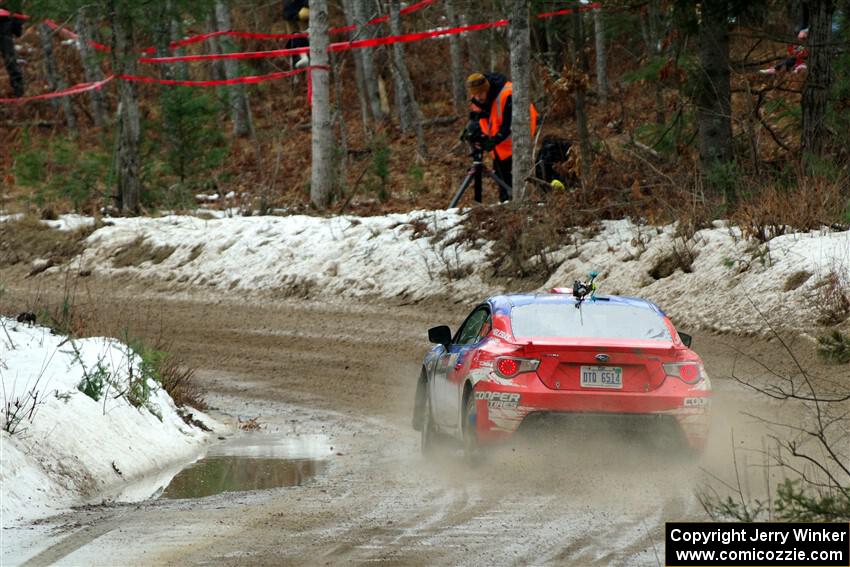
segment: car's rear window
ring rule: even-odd
[[[514,338],[551,337],[576,338],[672,340],[671,335],[662,317],[656,312],[647,308],[621,304],[588,301],[583,303],[580,308],[568,303],[541,303],[516,306],[511,310],[511,322]]]

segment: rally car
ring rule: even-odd
[[[462,441],[467,455],[479,454],[485,446],[510,438],[522,425],[540,417],[614,418],[626,429],[664,423],[680,439],[684,448],[699,453],[705,445],[709,422],[711,386],[700,357],[690,349],[691,337],[678,331],[657,305],[639,298],[612,296],[587,296],[566,288],[538,294],[492,296],[473,309],[453,336],[447,325],[428,329],[429,340],[436,344],[424,358],[415,396],[413,427],[420,432],[423,453],[432,451],[438,438],[448,436]]]

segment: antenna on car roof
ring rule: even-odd
[[[586,282],[575,280],[573,284],[572,291],[573,295],[576,300],[575,308],[580,309],[581,305],[589,294],[591,301],[595,301],[595,293],[598,287],[594,280],[598,276],[598,272],[593,271],[589,273],[589,280]]]

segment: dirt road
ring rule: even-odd
[[[409,425],[414,383],[427,344],[425,330],[436,323],[456,326],[470,306],[443,304],[401,306],[390,302],[365,304],[267,299],[246,304],[234,298],[176,299],[140,296],[113,282],[77,296],[77,309],[101,318],[105,325],[150,338],[163,335],[173,350],[196,368],[216,414],[228,421],[257,417],[262,430],[244,435],[290,437],[321,434],[331,446],[324,472],[300,486],[252,492],[228,493],[196,500],[157,500],[136,504],[87,507],[23,529],[4,530],[7,561],[29,565],[352,565],[663,565],[663,522],[702,516],[694,491],[705,478],[703,467],[728,479],[732,439],[758,448],[762,426],[739,413],[742,408],[774,414],[778,410],[726,379],[734,353],[729,343],[774,360],[782,354],[778,346],[764,341],[696,335],[694,345],[706,361],[716,389],[714,433],[707,455],[697,464],[620,440],[543,439],[500,449],[483,467],[469,468],[451,451],[431,463],[419,456],[418,436]],[[11,285],[0,306],[6,310],[35,301],[32,285]]]

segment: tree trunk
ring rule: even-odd
[[[53,53],[52,31],[44,23],[38,26],[43,51],[45,55],[45,65],[47,78],[51,89],[55,91],[61,90],[66,88],[67,84],[57,70]],[[71,137],[75,138],[77,134],[76,127],[76,119],[71,104],[70,97],[65,96],[53,101],[62,109]]]
[[[364,134],[370,133],[370,112],[368,99],[366,93],[363,65],[364,49],[355,49],[350,51],[355,64],[355,77],[358,97]],[[356,26],[355,12],[353,0],[342,0],[347,22],[349,26]],[[359,32],[355,31],[350,34],[350,40],[359,39]]]
[[[512,116],[511,129],[513,160],[512,164],[513,196],[515,200],[524,200],[526,192],[526,178],[533,168],[530,107],[532,101],[530,96],[531,76],[530,41],[529,6],[527,0],[512,0],[510,22],[510,63],[513,87],[512,92]]]
[[[575,91],[576,108],[575,112],[581,155],[581,170],[582,184],[587,185],[587,178],[592,158],[592,151],[587,123],[586,102],[586,93],[584,87],[579,85]],[[571,15],[573,27],[573,47],[577,72],[586,77],[588,69],[588,62],[584,46],[583,20],[582,15],[577,9]]]
[[[135,83],[130,81],[118,81],[119,102],[118,121],[118,148],[117,153],[118,205],[121,212],[140,213],[140,202],[142,189],[140,175],[139,143],[141,134],[140,119],[136,87]],[[117,7],[113,4],[112,22],[113,34],[113,67],[117,74],[137,75],[135,46],[132,17],[127,12],[127,8],[118,3]]]
[[[833,78],[831,63],[832,59],[832,49],[830,45],[832,39],[831,24],[835,7],[833,0],[815,0],[810,3],[811,24],[808,37],[808,46],[809,54],[807,64],[808,70],[801,103],[802,107],[802,132],[801,143],[805,159],[822,156],[826,145],[827,130],[824,124],[826,115],[830,89]]]
[[[327,0],[311,0],[309,29],[312,90],[312,150],[310,195],[312,204],[322,210],[328,206],[332,194],[335,168],[334,163],[334,149],[330,107],[328,56],[328,17]]]
[[[648,7],[648,27],[649,53],[652,59],[656,61],[662,57],[662,27],[659,0],[650,0]],[[655,77],[654,83],[655,109],[655,120],[657,124],[664,124],[666,120],[666,113],[663,98],[663,86],[658,77]]]
[[[245,136],[253,137],[254,133],[248,98],[244,85],[238,84],[228,86],[228,95],[230,111],[235,135],[240,137]],[[216,0],[215,9],[217,28],[221,31],[231,30],[232,26],[228,7],[224,0]],[[224,61],[225,76],[229,80],[239,77],[239,64],[237,60],[228,59]],[[223,52],[228,53],[235,51],[232,46],[232,41],[228,38],[223,36],[218,38]]]
[[[348,135],[344,109],[347,104],[344,93],[342,82],[342,68],[345,62],[342,58],[342,54],[330,54],[332,64],[334,83],[336,114],[339,124],[339,168],[337,173],[338,185],[340,192],[344,192],[347,184],[348,174]]]
[[[381,105],[381,100],[374,63],[374,53],[371,47],[357,50],[362,53],[362,65],[364,85],[366,90],[366,97],[373,120],[378,123],[383,122],[386,118]],[[366,22],[374,16],[372,0],[354,0],[354,12],[359,39],[367,39],[373,37],[371,26],[365,26]]]
[[[103,80],[103,74],[93,49],[89,43],[92,39],[88,18],[85,8],[81,8],[78,13],[76,24],[76,32],[78,36],[78,45],[86,82],[92,83]],[[107,122],[107,109],[103,93],[100,88],[89,91],[91,116],[95,126],[101,129]]]
[[[699,54],[702,80],[696,98],[698,114],[699,140],[701,171],[704,176],[709,176],[715,168],[731,164],[733,160],[732,141],[728,17],[726,2],[703,3],[702,21],[699,28]],[[735,200],[735,194],[726,194],[727,200]]]
[[[451,67],[451,74],[452,92],[455,111],[459,113],[464,111],[466,107],[465,100],[465,85],[463,69],[463,59],[460,38],[456,33],[449,37],[449,44]],[[444,2],[446,11],[447,23],[449,27],[458,27],[458,21],[455,10],[455,5],[454,0],[445,0]]]
[[[597,86],[599,98],[602,104],[607,104],[609,87],[608,83],[606,51],[604,21],[604,15],[600,9],[595,9],[593,13],[595,37],[596,59]]]
[[[412,128],[416,134],[419,155],[423,158],[427,157],[427,147],[425,143],[421,111],[415,98],[413,86],[405,60],[403,44],[395,44],[392,46],[393,52],[393,74],[396,79],[396,87],[400,103],[399,108],[400,121],[403,132]],[[400,8],[400,0],[390,0],[390,31],[392,35],[401,35]]]

